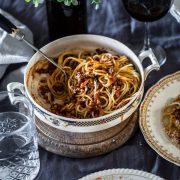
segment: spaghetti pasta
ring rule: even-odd
[[[49,104],[48,109],[46,109],[58,115],[74,118],[92,118],[102,116],[110,113],[115,110],[120,108],[129,102],[136,94],[139,88],[141,79],[139,74],[129,59],[123,55],[116,55],[101,49],[95,50],[74,50],[67,52],[61,53],[56,60],[63,68],[67,72],[68,79],[66,79],[63,73],[58,69],[45,60],[38,61],[34,66],[34,73],[42,75],[38,83],[38,95],[44,99],[44,104]]]
[[[180,94],[178,97],[173,100],[173,102],[172,102],[166,106],[163,110],[163,116],[162,120],[164,128],[166,133],[174,144],[179,148],[180,148]]]

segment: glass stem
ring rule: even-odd
[[[150,40],[149,27],[149,23],[147,22],[144,23],[145,28],[145,32],[144,43],[143,50],[147,50],[150,49]]]

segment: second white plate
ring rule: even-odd
[[[152,174],[143,171],[131,169],[110,169],[108,170],[101,171],[94,173],[93,173],[84,177],[78,180],[165,180],[161,178]]]
[[[149,90],[146,94],[146,95],[141,105],[140,110],[140,120],[139,122],[141,130],[148,144],[161,156],[167,160],[179,166],[180,166],[180,149],[179,149],[174,145],[173,145],[168,137],[165,132],[162,123],[162,110],[168,102],[177,97],[180,93],[180,71],[179,71],[175,73],[167,76],[162,79],[151,88]]]

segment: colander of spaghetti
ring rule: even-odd
[[[50,56],[53,57],[54,61],[61,65],[66,73],[66,77],[63,72],[50,63],[37,53],[32,57],[27,66],[24,82],[24,85],[17,83],[12,83],[8,85],[8,90],[20,89],[22,93],[26,94],[35,106],[35,115],[41,120],[50,125],[62,130],[74,132],[93,132],[103,130],[124,122],[137,108],[143,95],[144,85],[144,81],[149,72],[154,69],[158,69],[159,67],[155,58],[152,52],[147,51],[143,53],[138,57],[125,45],[115,40],[103,36],[93,35],[75,35],[56,40],[42,48],[41,50]],[[152,64],[144,69],[142,68],[141,61],[147,57],[149,57],[152,63]]]

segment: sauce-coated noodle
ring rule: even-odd
[[[139,74],[130,60],[125,55],[115,55],[104,50],[74,50],[62,53],[56,60],[64,69],[67,73],[68,79],[66,79],[63,73],[52,65],[47,61],[43,60],[38,61],[34,66],[34,73],[42,74],[46,74],[45,78],[41,78],[38,84],[38,94],[44,99],[44,103],[50,104],[49,110],[54,113],[60,115],[67,117],[80,118],[89,118],[102,116],[110,113],[128,103],[136,94],[139,88],[141,79]]]

